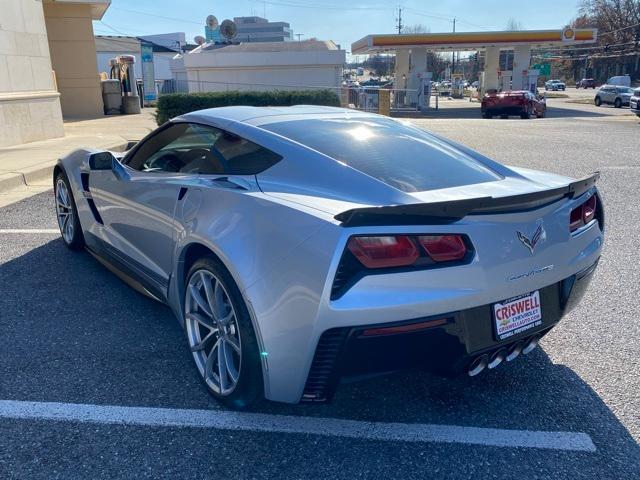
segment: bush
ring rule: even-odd
[[[208,108],[239,105],[254,106],[288,106],[300,104],[335,106],[340,106],[340,100],[336,93],[327,89],[321,90],[279,91],[237,91],[177,94],[167,94],[159,97],[157,106],[156,119],[159,126],[172,118],[190,112]]]

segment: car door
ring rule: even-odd
[[[613,87],[606,87],[602,89],[602,93],[601,97],[603,102],[606,103],[613,103],[615,99],[615,88]]]
[[[88,240],[89,245],[100,250],[101,254],[117,264],[119,268],[145,281],[154,294],[165,295],[172,267],[176,230],[174,219],[177,204],[197,178],[198,174],[184,170],[186,165],[200,154],[202,145],[209,144],[214,140],[200,137],[189,129],[189,124],[170,124],[142,141],[120,162],[115,162],[111,170],[92,171],[90,175],[90,187],[103,227],[99,233],[101,238]]]

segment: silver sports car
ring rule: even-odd
[[[414,368],[446,375],[467,374],[473,376],[525,354],[580,300],[598,263],[603,243],[604,214],[594,175],[578,180],[524,168],[506,167],[467,148],[405,123],[377,115],[330,107],[300,106],[283,108],[229,107],[193,112],[171,120],[123,153],[80,149],[60,160],[54,171],[56,211],[64,243],[73,250],[85,249],[132,287],[168,305],[183,326],[197,370],[212,394],[225,405],[239,409],[262,397],[281,402],[328,402],[342,378]]]

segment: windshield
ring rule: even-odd
[[[497,180],[502,177],[459,150],[421,130],[390,119],[367,118],[363,119],[333,118],[323,118],[265,124],[263,128],[307,146],[402,191],[411,192],[453,187]]]
[[[625,93],[632,94],[634,90],[628,87],[618,87],[617,89],[619,93]]]

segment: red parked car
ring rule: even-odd
[[[533,116],[540,118],[546,116],[546,99],[542,96],[533,94],[528,91],[519,91],[492,92],[485,94],[481,104],[481,109],[483,118],[491,118],[494,116],[500,116],[504,119],[510,115],[518,115],[524,119],[529,119]]]

